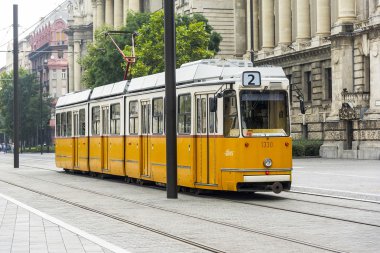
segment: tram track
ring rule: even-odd
[[[34,179],[43,181],[82,191],[127,202],[172,213],[204,221],[237,229],[248,232],[264,235],[271,237],[313,247],[316,248],[326,250],[332,252],[343,252],[338,250],[327,248],[322,246],[292,238],[286,237],[268,232],[245,227],[238,225],[219,221],[214,219],[204,218],[189,214],[172,210],[154,205],[114,195],[99,192],[80,187],[59,183],[53,181],[32,177]],[[212,196],[213,198],[217,198],[225,201],[229,201],[240,204],[255,206],[277,210],[291,212],[304,215],[308,215],[326,219],[330,219],[339,221],[380,228],[380,225],[339,218],[299,211],[290,209],[255,203],[250,203],[246,201],[240,201],[232,200],[229,198],[223,198]],[[352,209],[360,211],[380,213],[380,211],[358,208],[354,208],[341,205],[330,204],[294,199],[290,199],[293,200],[300,201],[308,203],[326,205],[335,207]],[[22,165],[30,168],[39,169],[57,172],[57,170],[27,165]],[[91,208],[78,206],[84,209],[91,211]],[[287,199],[282,197],[274,196],[270,196],[273,197]],[[116,220],[123,219],[119,217],[115,217]],[[26,176],[19,173],[15,173],[21,176]],[[220,251],[210,251],[213,252],[222,252]],[[200,195],[200,197],[209,197]],[[71,201],[62,201],[68,203]],[[30,178],[29,174],[27,178]],[[23,186],[18,186],[23,188]],[[92,212],[97,212],[96,210]],[[107,214],[104,215],[108,217]]]
[[[79,187],[75,187],[32,177],[31,178],[56,184],[74,189],[80,190],[99,195],[129,202],[135,204],[141,205],[145,207],[153,208],[167,212],[203,221],[236,229],[247,232],[266,236],[277,239],[302,245],[317,249],[328,251],[328,252],[345,253],[346,251],[339,250],[297,239],[279,235],[261,230],[249,228],[234,224],[201,217],[164,208],[138,201],[132,200],[126,198],[113,195],[105,194]],[[225,251],[214,248],[185,238],[168,233],[164,231],[141,224],[115,215],[111,214],[68,200],[37,190],[14,183],[6,180],[0,179],[1,182],[53,199],[97,214],[137,227],[172,239],[210,252],[216,252],[221,253]]]

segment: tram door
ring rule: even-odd
[[[216,125],[215,112],[210,112],[210,98],[213,98],[213,94],[204,94],[200,95],[196,95],[196,162],[196,180],[198,184],[203,184],[212,185],[216,184],[215,147],[216,149],[215,140],[215,129]]]
[[[79,115],[77,111],[75,112],[74,113],[74,151],[74,168],[79,168]]]
[[[109,108],[108,106],[104,106],[103,108],[102,106],[102,151],[103,163],[102,170],[104,171],[108,171],[109,169],[109,157],[108,153],[109,147]]]
[[[151,173],[150,168],[150,150],[151,142],[149,134],[150,134],[150,124],[151,112],[150,101],[145,101],[141,102],[141,114],[142,112],[141,119],[141,130],[142,135],[141,146],[142,158],[141,162],[142,170],[142,176],[149,177]]]

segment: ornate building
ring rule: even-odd
[[[55,98],[67,93],[68,84],[67,81],[67,70],[68,66],[67,61],[67,37],[64,33],[64,30],[67,26],[67,13],[64,5],[61,5],[42,21],[28,37],[28,39],[31,49],[29,56],[32,67],[32,71],[37,73],[43,86],[43,91],[47,93],[52,97]]]
[[[247,0],[235,0],[231,1],[221,0],[176,0],[176,13],[181,14],[192,14],[197,13],[201,14],[207,18],[210,24],[216,32],[220,33],[223,39],[220,45],[221,50],[218,54],[218,58],[241,58],[246,52],[247,45],[246,36],[246,4]]]
[[[250,11],[247,12],[247,51],[251,50],[250,26],[254,27],[253,42],[253,47],[256,65],[278,65],[283,67],[290,81],[292,89],[292,130],[294,138],[321,139],[325,142],[321,148],[320,153],[322,157],[340,158],[380,159],[380,24],[380,0],[253,0],[247,2],[247,11],[250,10],[250,3],[253,2],[253,25],[251,21]],[[304,98],[307,109],[305,116],[300,113],[298,100],[300,96]]]

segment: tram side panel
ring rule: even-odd
[[[103,149],[107,149],[104,156],[104,168],[107,169],[107,173],[114,175],[121,176],[125,176],[124,161],[124,128],[124,124],[121,116],[124,114],[123,107],[124,109],[124,99],[121,97],[117,97],[117,98],[106,102],[106,106],[103,110],[103,125],[106,125],[107,131],[102,131],[107,137],[103,137]]]
[[[101,130],[100,109],[100,105],[91,105],[90,108],[90,115],[89,119],[90,123],[89,146],[90,151],[89,152],[89,161],[90,171],[93,172],[98,173],[102,173],[103,163],[102,141]]]
[[[74,153],[73,149],[74,143],[74,139],[72,136],[72,111],[61,111],[56,114],[56,116],[59,126],[57,130],[56,136],[58,137],[56,141],[56,163],[57,167],[60,167],[66,169],[74,169]]]

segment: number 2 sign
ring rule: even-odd
[[[254,71],[245,71],[247,72],[243,72],[242,78],[242,82],[243,86],[260,86],[261,84],[261,77],[260,72]]]

